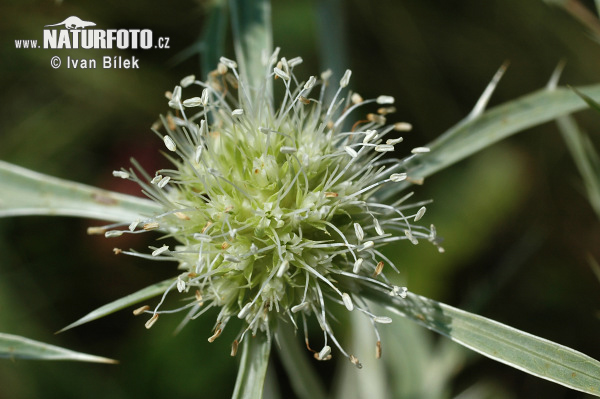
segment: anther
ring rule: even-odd
[[[426,153],[430,152],[430,148],[426,147],[417,147],[415,148],[414,148],[410,151],[414,154],[419,154]]]
[[[190,220],[190,217],[184,213],[180,212],[175,212],[174,214],[178,219],[183,220]]]
[[[178,277],[176,286],[178,291],[178,292],[182,293],[181,292],[185,291],[186,286],[186,282],[179,277]]]
[[[288,269],[289,267],[289,262],[288,260],[284,260],[279,267],[279,268],[276,275],[277,275],[278,278],[281,278]]]
[[[384,262],[383,261],[379,261],[377,264],[372,277],[375,278],[382,272],[384,266]]]
[[[180,81],[180,85],[184,88],[186,88],[195,82],[195,75],[190,75],[185,77]]]
[[[147,231],[153,230],[158,228],[159,227],[159,223],[157,222],[151,222],[143,225],[143,229]]]
[[[395,173],[391,175],[389,179],[394,182],[400,182],[407,179],[407,174],[405,173]]]
[[[313,88],[316,83],[316,78],[313,76],[311,76],[307,82],[306,82],[304,86],[304,90],[309,90]]]
[[[354,263],[353,269],[353,273],[357,274],[358,273],[363,262],[364,261],[363,258],[358,258]]]
[[[378,152],[389,152],[394,151],[394,147],[393,145],[385,144],[381,144],[376,146],[375,147],[375,151]]]
[[[112,172],[113,176],[123,178],[121,179],[126,179],[130,177],[129,173],[124,171],[116,171],[116,170]]]
[[[220,57],[220,62],[229,68],[233,69],[237,68],[237,66],[236,62],[225,57]]]
[[[372,248],[374,246],[374,242],[372,241],[368,241],[363,244],[363,245],[359,247],[357,251],[359,252],[364,250]]]
[[[218,328],[212,336],[208,338],[208,342],[211,343],[215,341],[221,334],[222,333],[222,329]]]
[[[192,97],[194,98],[190,98],[183,101],[183,105],[186,107],[197,107],[203,105],[202,100],[200,97]]]
[[[354,223],[354,227],[355,233],[356,236],[358,241],[361,242],[364,238],[364,232],[362,228],[359,223]]]
[[[158,174],[151,180],[151,184],[156,184],[160,182],[163,177],[162,175]]]
[[[367,144],[368,143],[377,135],[377,131],[375,130],[367,130],[366,133],[365,137],[363,139],[363,144]]]
[[[315,358],[317,358],[319,360],[329,360],[331,357],[331,347],[327,345],[322,348],[322,349],[319,353],[315,353]]]
[[[351,101],[354,105],[362,103],[364,101],[363,97],[359,94],[355,92],[355,93],[352,94],[350,100],[351,98]]]
[[[224,255],[224,260],[229,262],[236,263],[240,263],[241,261],[241,259],[235,256],[227,254]]]
[[[408,131],[412,130],[412,126],[410,123],[404,122],[398,122],[394,124],[394,130],[397,131]]]
[[[348,146],[345,146],[344,149],[352,158],[356,158],[358,155],[358,154],[355,150]]]
[[[283,71],[282,69],[275,67],[274,70],[275,75],[280,78],[287,81],[288,80],[290,79],[290,76]]]
[[[137,221],[133,221],[128,227],[129,231],[133,232],[137,227],[139,223],[139,220],[135,220]]]
[[[280,148],[280,152],[284,154],[292,154],[297,152],[297,150],[295,147],[287,146],[283,146],[281,147]]]
[[[145,305],[143,306],[142,306],[133,310],[133,315],[137,316],[140,315],[150,309],[150,307],[149,305]]]
[[[379,104],[393,104],[395,101],[394,97],[390,96],[382,95],[376,99],[376,101]]]
[[[155,313],[145,324],[145,328],[148,329],[150,329],[156,322],[158,320],[159,314],[157,314]]]
[[[105,238],[119,237],[120,236],[123,234],[123,231],[119,230],[112,230],[110,231],[106,231],[105,234]]]
[[[343,293],[342,295],[342,299],[344,304],[348,311],[352,311],[354,308],[351,298],[348,293]]]
[[[380,359],[382,354],[381,343],[382,342],[378,340],[376,344],[376,359]]]
[[[340,87],[342,88],[346,88],[344,87],[348,86],[350,79],[352,73],[351,70],[347,69],[344,74],[341,80],[340,81]]]
[[[163,139],[164,141],[164,143],[167,148],[168,149],[173,152],[176,151],[176,146],[174,142],[170,136],[169,135],[165,135]]]
[[[386,140],[386,144],[390,145],[394,145],[399,143],[403,141],[403,138],[401,137],[394,139],[388,139]]]
[[[415,222],[419,221],[422,218],[426,211],[426,206],[425,208],[424,206],[420,208],[415,216],[414,221]]]
[[[231,355],[233,357],[235,357],[237,353],[239,342],[236,340],[234,340],[232,344]]]
[[[335,192],[325,192],[325,197],[328,198],[333,198],[338,197],[339,194]]]
[[[227,66],[223,63],[218,63],[217,68],[217,73],[220,75],[224,75],[226,74],[228,70]]]
[[[200,101],[203,106],[206,106],[208,103],[208,89],[204,88],[201,95]]]
[[[113,253],[116,255],[118,255],[122,253],[122,250],[119,248],[113,248]]]
[[[157,186],[160,188],[164,188],[169,181],[171,177],[167,176],[165,177],[164,177],[158,182]]]
[[[358,369],[361,369],[362,367],[362,365],[356,357],[352,355],[350,355],[349,358],[350,362],[355,365]]]
[[[87,230],[87,234],[90,235],[96,235],[103,234],[106,232],[106,228],[104,227],[88,227]]]
[[[382,108],[378,108],[377,113],[384,116],[396,112],[396,108],[394,107],[380,107]]]
[[[158,256],[167,251],[168,251],[169,248],[168,245],[163,245],[163,246],[157,249],[156,249],[152,252],[152,256]]]
[[[239,109],[234,109],[231,114],[233,116],[238,116],[243,115],[244,111],[245,110],[241,109],[237,108]]]
[[[392,323],[392,319],[390,317],[382,316],[375,316],[374,318],[373,316],[373,321],[377,323],[384,324],[388,324]]]
[[[239,319],[243,319],[246,317],[249,312],[252,305],[252,303],[247,303],[240,311],[237,316]]]
[[[385,233],[380,224],[378,220],[377,219],[373,219],[374,223],[374,225],[376,232],[379,236],[383,236]]]

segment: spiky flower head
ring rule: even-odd
[[[293,70],[303,60],[278,58],[278,50],[266,62],[264,80],[253,87],[243,78],[234,61],[223,58],[205,82],[187,76],[168,96],[172,112],[162,118],[162,131],[155,125],[155,131],[163,140],[173,167],[150,176],[134,163],[135,169],[115,171],[113,175],[138,182],[147,196],[161,205],[165,212],[132,222],[128,227],[112,225],[104,234],[108,237],[157,229],[177,241],[177,245],[152,247],[149,254],[119,250],[115,252],[154,259],[178,261],[181,272],[164,294],[176,290],[190,298],[184,307],[174,310],[188,310],[182,325],[213,307],[220,308],[211,341],[215,340],[231,320],[241,319],[243,325],[233,345],[234,351],[247,333],[266,332],[270,337],[280,322],[306,325],[306,317],[313,316],[324,332],[324,348],[314,352],[318,360],[330,359],[330,341],[356,365],[361,363],[340,346],[334,335],[330,315],[341,310],[363,312],[374,324],[391,322],[390,318],[373,315],[359,294],[361,284],[373,284],[386,289],[391,295],[406,296],[406,288],[391,285],[383,273],[384,267],[398,271],[379,249],[383,244],[406,240],[416,245],[421,238],[436,243],[435,229],[414,224],[425,214],[424,204],[407,204],[404,197],[392,204],[378,203],[379,190],[405,180],[419,181],[418,176],[409,176],[403,168],[404,161],[387,157],[402,140],[399,132],[410,130],[408,123],[386,124],[386,115],[394,111],[392,96],[364,100],[356,93],[345,93],[352,73],[348,70],[339,82],[331,82],[329,71],[300,83]],[[149,329],[161,314],[174,312],[161,309],[162,299],[156,308],[143,307],[137,311],[152,314],[146,325]],[[276,102],[273,93],[274,83],[284,87],[282,98]],[[411,158],[428,149],[421,147],[412,150]],[[183,89],[194,91],[198,96],[183,96]],[[354,124],[348,122],[350,115],[359,118]],[[362,110],[372,108],[374,112],[365,114]]]

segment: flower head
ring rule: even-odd
[[[379,203],[377,196],[380,190],[406,180],[419,181],[418,176],[410,176],[403,168],[404,161],[387,157],[402,140],[398,132],[411,129],[407,123],[386,124],[386,116],[393,111],[393,97],[385,96],[364,100],[356,93],[342,97],[352,75],[348,69],[339,82],[332,82],[329,71],[300,83],[293,70],[303,60],[279,58],[277,50],[267,62],[264,79],[259,86],[252,86],[241,78],[235,62],[224,57],[205,83],[188,76],[168,96],[172,112],[162,118],[162,131],[155,125],[155,131],[162,139],[174,168],[158,171],[152,177],[134,162],[135,169],[115,171],[113,175],[138,182],[147,196],[161,205],[165,212],[124,226],[112,225],[104,234],[109,237],[158,229],[178,244],[151,247],[148,254],[120,250],[116,252],[153,259],[178,261],[181,273],[163,295],[176,290],[190,298],[180,310],[188,310],[183,325],[213,307],[220,309],[210,341],[216,339],[230,320],[241,319],[243,326],[234,344],[234,350],[248,332],[264,331],[270,336],[280,322],[306,325],[306,317],[313,316],[324,332],[324,348],[314,353],[318,360],[330,359],[330,341],[357,366],[361,364],[338,344],[330,322],[330,314],[340,310],[363,312],[374,324],[391,322],[390,318],[373,315],[359,294],[361,284],[373,284],[388,288],[390,295],[406,296],[406,288],[391,285],[385,277],[384,268],[398,270],[378,249],[386,243],[405,240],[415,244],[423,239],[436,243],[435,229],[414,224],[425,214],[424,204],[406,204],[407,195],[392,204]],[[146,326],[150,328],[161,314],[175,311],[162,309],[162,301],[153,309],[146,307],[138,310],[152,315]],[[275,102],[272,87],[275,83],[285,88],[281,100]],[[197,97],[185,97],[182,90],[200,87]],[[335,90],[331,101],[324,100],[328,90]],[[413,157],[428,150],[421,147],[413,150]],[[359,114],[358,121],[351,125],[349,117]],[[362,109],[374,107],[376,112],[364,114]]]

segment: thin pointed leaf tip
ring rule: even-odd
[[[323,349],[313,350],[316,360],[331,359],[330,343],[359,368],[359,360],[339,346],[330,323],[330,314],[340,311],[360,312],[375,326],[390,320],[372,313],[360,295],[360,285],[373,284],[384,288],[392,295],[404,297],[407,289],[390,285],[384,271],[398,269],[378,250],[385,244],[398,241],[438,243],[434,228],[416,224],[424,215],[422,204],[409,204],[405,199],[388,204],[377,201],[378,190],[405,180],[420,180],[420,176],[410,176],[404,167],[406,161],[429,151],[423,147],[401,150],[407,157],[403,159],[391,158],[402,139],[398,132],[409,130],[409,123],[387,123],[393,110],[394,97],[382,96],[366,99],[346,88],[351,84],[351,71],[347,71],[339,82],[330,81],[330,73],[300,81],[294,72],[303,59],[279,57],[278,50],[266,61],[260,86],[245,81],[236,61],[223,58],[205,82],[187,77],[167,96],[171,111],[154,126],[174,167],[149,175],[139,166],[114,172],[115,177],[135,181],[162,210],[152,217],[94,229],[115,241],[124,234],[135,234],[155,230],[165,233],[177,242],[153,246],[145,253],[115,249],[115,253],[178,263],[181,274],[165,289],[159,305],[138,311],[149,315],[146,327],[151,328],[163,313],[186,312],[182,325],[213,307],[220,308],[211,342],[217,338],[231,319],[242,319],[244,324],[233,344],[234,349],[250,333],[264,332],[269,336],[276,332],[278,320],[305,325],[306,317],[312,317],[324,331]],[[178,294],[190,300],[178,309],[164,309],[163,302],[167,294]],[[268,88],[280,84],[285,93],[277,100]]]

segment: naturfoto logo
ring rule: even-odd
[[[59,23],[55,24],[46,25],[44,27],[63,26],[67,29],[44,29],[43,40],[43,48],[48,49],[110,49],[114,48],[123,49],[148,49],[153,48],[153,33],[150,29],[86,29],[84,28],[96,26],[94,22],[84,21],[76,16],[72,16]],[[168,44],[169,38],[159,38],[158,45],[154,47],[164,48],[168,48]]]

